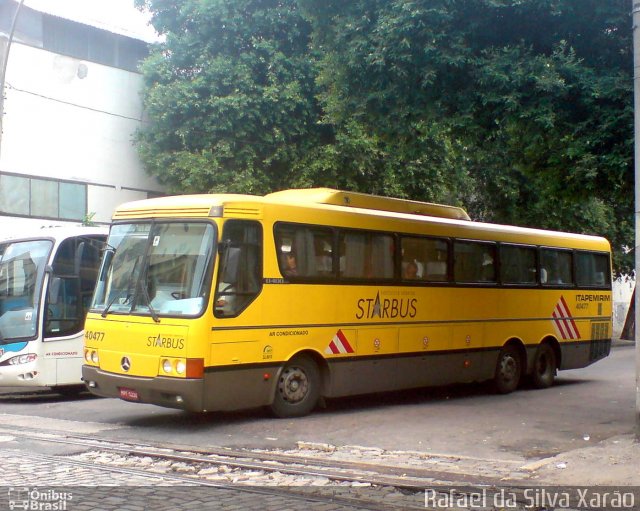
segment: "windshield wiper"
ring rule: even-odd
[[[127,287],[125,293],[125,301],[121,303],[125,303],[130,300],[131,296],[131,291],[133,284],[133,280],[137,266],[140,260],[141,256],[138,256],[135,261],[127,283]],[[102,312],[100,316],[105,319],[110,309],[119,297],[117,292]]]
[[[138,280],[143,296],[148,306],[149,312],[152,318],[156,323],[161,323],[158,315],[151,303],[151,299],[148,291],[146,283],[147,279],[145,274],[144,280],[141,275]]]

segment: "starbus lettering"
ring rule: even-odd
[[[147,342],[147,347],[159,347],[171,349],[184,349],[184,338],[164,337],[160,334],[157,336],[149,336]]]
[[[372,319],[376,317],[383,319],[410,318],[414,318],[417,313],[417,298],[380,298],[380,293],[378,292],[375,298],[362,298],[358,300],[357,305],[356,319]]]

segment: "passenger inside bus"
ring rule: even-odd
[[[418,273],[418,264],[414,261],[408,261],[404,267],[403,279],[408,280],[414,280],[419,278]]]
[[[297,276],[298,274],[296,256],[292,251],[285,254],[285,268],[284,272],[285,276]]]

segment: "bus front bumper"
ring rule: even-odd
[[[204,411],[203,402],[203,379],[185,379],[161,377],[149,378],[129,376],[106,372],[96,367],[84,365],[82,369],[83,380],[91,393],[102,397],[119,398],[126,401],[153,404],[161,406],[197,412]]]

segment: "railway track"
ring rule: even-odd
[[[444,485],[477,486],[497,487],[501,482],[494,479],[471,477],[467,475],[421,468],[400,467],[368,462],[323,459],[294,455],[221,448],[204,450],[177,446],[170,447],[100,439],[85,435],[24,430],[18,431],[0,427],[0,435],[15,437],[19,441],[68,446],[74,454],[54,455],[31,452],[29,456],[43,462],[69,465],[81,469],[97,469],[109,473],[151,478],[161,484],[186,485],[263,496],[284,496],[297,502],[301,509],[312,509],[317,505],[337,506],[336,509],[365,509],[378,510],[424,508],[425,489]]]

